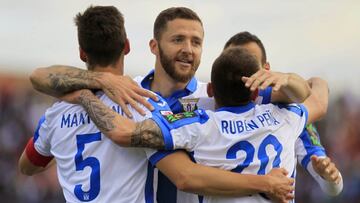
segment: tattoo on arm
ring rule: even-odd
[[[48,76],[49,83],[50,87],[54,91],[58,93],[65,94],[76,90],[85,89],[90,89],[92,88],[91,84],[94,79],[100,73],[86,71],[84,70],[80,70],[74,69],[76,70],[69,70],[63,73],[50,73]]]
[[[116,128],[115,119],[116,116],[120,116],[115,112],[102,103],[95,95],[89,91],[82,91],[80,95],[80,103],[85,109],[88,113],[93,122],[94,122],[101,132],[106,133],[111,131]],[[136,124],[135,129],[131,135],[130,147],[146,147],[160,149],[164,149],[165,145],[163,137],[161,130],[158,126],[152,119],[147,119],[142,122]]]
[[[146,119],[145,121],[136,124],[136,129],[133,133],[131,139],[131,146],[134,147],[146,147],[160,149],[164,149],[165,146],[163,136],[161,130],[158,126],[154,121],[150,119]]]
[[[80,102],[81,104],[85,109],[92,120],[99,129],[101,131],[106,133],[114,129],[115,127],[115,122],[114,118],[115,118],[117,114],[112,110],[104,104],[94,95],[89,91],[84,92],[83,90],[80,95]]]

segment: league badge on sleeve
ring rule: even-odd
[[[182,105],[184,111],[187,112],[192,112],[198,109],[197,102],[198,104],[199,98],[188,98],[186,99],[182,98],[184,99],[179,99],[179,101]]]
[[[319,132],[318,134],[316,127],[312,124],[308,124],[306,127],[306,130],[310,136],[309,135],[310,139],[310,140],[312,144],[312,145],[317,146],[322,146],[320,142],[319,136]]]

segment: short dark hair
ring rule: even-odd
[[[154,37],[156,40],[160,40],[161,36],[161,35],[166,28],[168,22],[177,19],[181,19],[194,20],[200,22],[202,26],[202,22],[198,15],[192,10],[188,8],[184,7],[172,7],[162,11],[157,17],[154,23],[154,28],[153,33]]]
[[[228,48],[231,45],[239,46],[244,45],[248,43],[253,42],[257,44],[260,48],[262,53],[262,57],[261,61],[263,65],[264,64],[267,62],[267,58],[265,49],[263,44],[259,38],[255,35],[250,33],[251,32],[243,31],[245,32],[240,32],[231,37],[226,43],[224,47],[224,49]]]
[[[75,18],[75,24],[77,25],[79,45],[87,55],[88,68],[92,69],[95,65],[106,66],[116,63],[124,49],[126,40],[126,32],[124,26],[124,20],[123,16],[118,9],[113,6],[91,6],[82,14],[78,13]]]
[[[221,55],[217,58],[213,64],[212,68],[211,77],[211,81],[213,85],[213,89],[214,95],[216,101],[219,106],[237,106],[249,102],[251,99],[251,92],[249,88],[245,87],[245,85],[241,78],[244,76],[249,77],[253,74],[259,70],[259,63],[256,58],[249,51],[244,48],[235,47],[231,47],[223,51]]]

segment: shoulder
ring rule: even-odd
[[[276,107],[283,111],[287,112],[287,113],[291,112],[291,114],[293,114],[297,115],[301,117],[307,114],[307,111],[304,105],[300,104],[298,104],[292,103],[294,104],[275,104]]]
[[[45,115],[46,120],[48,120],[48,118],[52,118],[57,116],[59,114],[63,112],[70,111],[75,111],[82,108],[80,105],[73,104],[62,101],[57,101],[59,102],[56,102],[50,107],[46,110]]]
[[[195,97],[208,97],[207,90],[207,84],[209,84],[201,81],[198,81],[197,79],[196,84],[196,88],[195,90],[191,95]]]
[[[196,123],[203,124],[205,123],[209,120],[209,116],[207,111],[201,109],[191,112],[184,112],[176,114],[174,114],[162,115],[162,116],[167,122],[168,123],[172,125],[172,129],[173,128],[183,127],[182,126]]]

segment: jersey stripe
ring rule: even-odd
[[[147,175],[145,189],[145,202],[148,203],[153,203],[154,201],[154,194],[153,183],[154,169],[149,161],[147,169]]]
[[[41,126],[45,121],[45,115],[43,115],[40,119],[38,123],[38,125],[34,134],[34,141],[35,143],[38,138],[39,136],[39,131],[41,127]]]
[[[308,135],[306,130],[305,129],[301,135],[300,134],[300,139],[301,139],[304,145],[304,148],[306,151],[307,152],[305,156],[301,162],[301,165],[305,168],[303,169],[307,169],[307,166],[310,161],[310,159],[312,155],[321,156],[326,156],[324,149],[324,148],[316,146],[314,146],[309,138],[310,135]],[[308,147],[311,146],[313,147]]]

